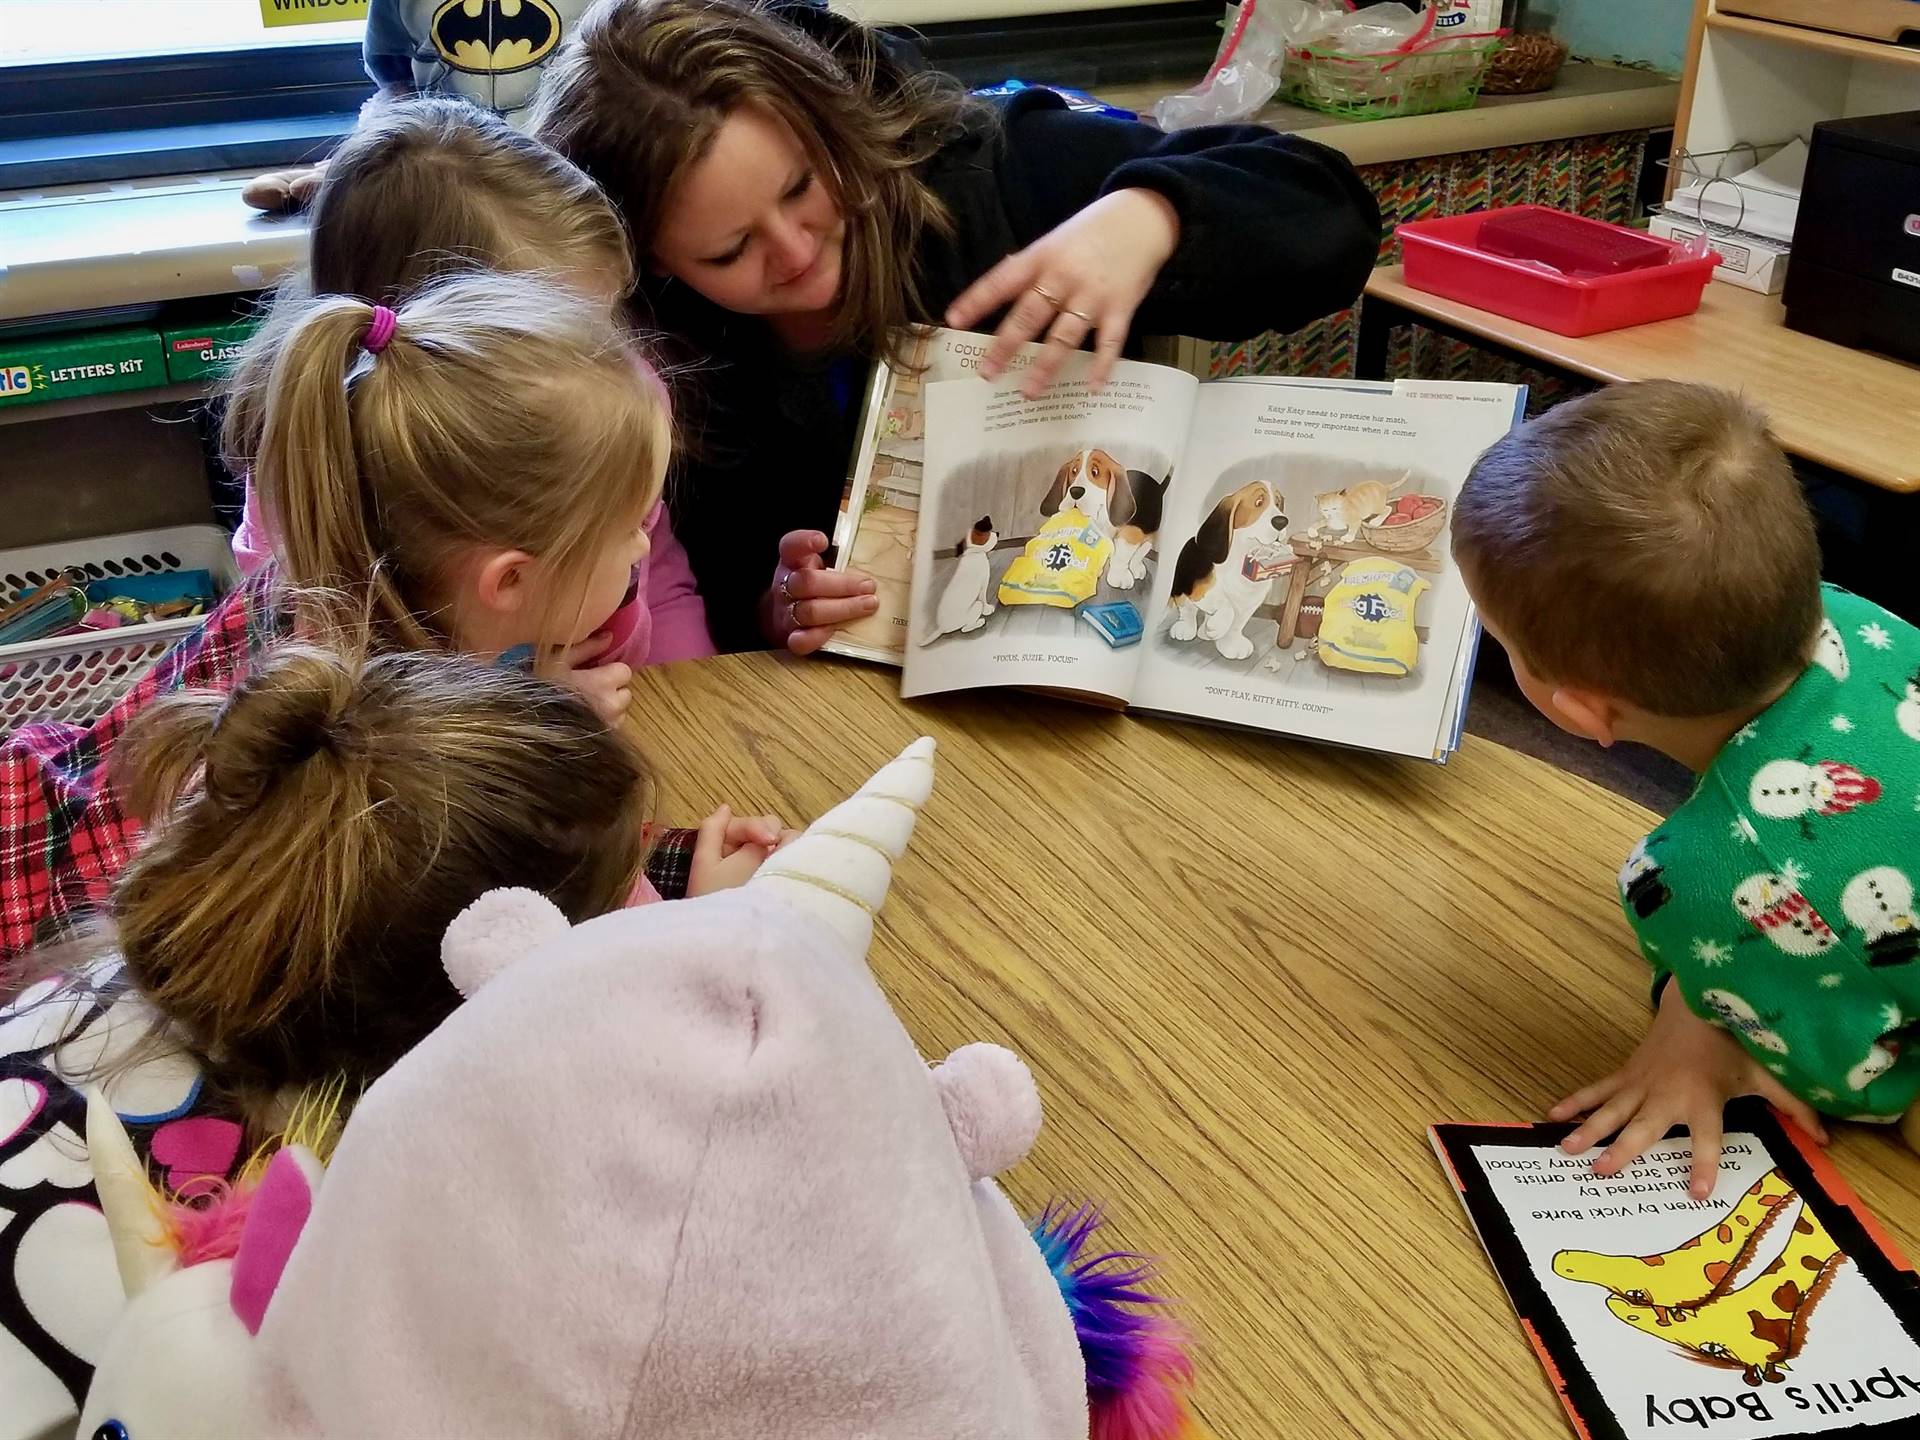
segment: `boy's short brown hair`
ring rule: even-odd
[[[1810,512],[1786,457],[1770,436],[1763,416],[1735,394],[1695,384],[1654,381],[1609,387],[1553,409],[1494,444],[1474,465],[1455,507],[1452,548],[1479,602],[1529,669],[1548,680],[1591,686],[1664,717],[1715,715],[1749,703],[1804,666],[1822,613],[1819,549]]]

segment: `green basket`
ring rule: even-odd
[[[1282,95],[1288,102],[1346,118],[1366,120],[1425,114],[1468,108],[1474,104],[1493,58],[1504,42],[1497,38],[1471,45],[1443,42],[1434,46],[1398,54],[1354,54],[1308,48],[1288,49],[1282,69]]]

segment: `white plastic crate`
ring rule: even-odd
[[[86,724],[104,714],[170,648],[202,625],[204,617],[190,617],[116,629],[64,635],[0,647],[0,737],[28,724],[55,721]],[[9,603],[57,578],[64,569],[80,568],[92,579],[202,569],[211,573],[218,591],[223,595],[240,581],[227,534],[216,525],[199,525],[114,535],[0,552],[0,604]]]

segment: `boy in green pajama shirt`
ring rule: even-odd
[[[1700,777],[1691,799],[1635,847],[1619,876],[1623,910],[1655,975],[1656,1020],[1624,1067],[1561,1101],[1550,1118],[1588,1117],[1564,1144],[1574,1155],[1619,1132],[1594,1170],[1614,1175],[1679,1122],[1695,1137],[1691,1193],[1705,1199],[1717,1173],[1722,1105],[1734,1095],[1760,1094],[1824,1140],[1819,1114],[1905,1123],[1910,1139],[1920,1135],[1920,1043],[1902,1044],[1920,1020],[1920,932],[1913,875],[1920,872],[1920,631],[1875,604],[1819,582],[1819,548],[1799,484],[1759,415],[1733,394],[1672,381],[1609,388],[1559,407],[1495,444],[1477,463],[1455,507],[1452,548],[1488,631],[1505,646],[1526,697],[1560,727],[1608,746],[1619,739],[1647,744],[1686,764]]]

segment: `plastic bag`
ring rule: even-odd
[[[1208,74],[1195,89],[1164,97],[1154,105],[1154,120],[1167,131],[1251,118],[1269,102],[1278,87],[1287,47],[1310,43],[1329,23],[1336,22],[1345,12],[1334,8],[1338,0],[1241,0],[1238,18],[1228,30]]]

